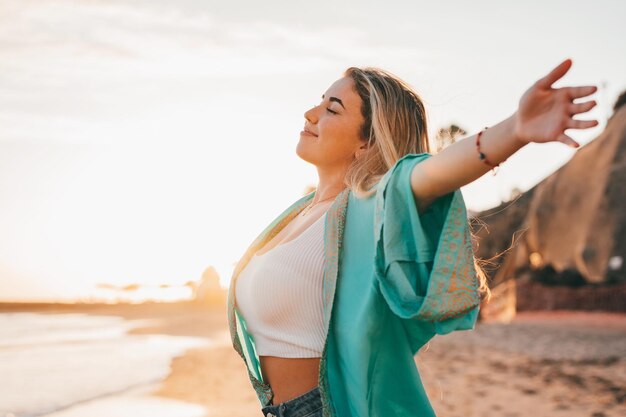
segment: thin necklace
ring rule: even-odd
[[[327,201],[336,197],[339,193],[331,197],[321,200],[318,201],[314,203],[310,204],[303,209],[301,213],[302,216],[305,216],[306,214],[312,207],[321,202]]]

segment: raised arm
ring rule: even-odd
[[[535,82],[521,97],[518,109],[513,115],[484,131],[480,138],[480,148],[491,164],[499,164],[530,142],[543,143],[557,141],[576,148],[580,145],[563,132],[567,129],[583,129],[593,127],[598,124],[597,120],[573,120],[574,115],[588,111],[597,104],[594,100],[573,104],[574,99],[586,97],[595,92],[597,87],[591,86],[552,88],[552,84],[562,77],[571,67],[572,61],[568,58],[552,70],[549,74]],[[411,174],[411,185],[419,213],[423,212],[435,199],[459,188],[479,178],[492,168],[478,157],[475,134],[460,140],[415,166]]]

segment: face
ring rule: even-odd
[[[306,120],[295,152],[303,159],[321,168],[330,169],[347,169],[351,162],[366,149],[367,142],[360,138],[360,130],[364,120],[361,111],[362,100],[355,90],[354,81],[349,77],[343,77],[332,84],[323,95],[320,104],[313,107],[303,114]]]

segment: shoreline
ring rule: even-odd
[[[451,417],[467,417],[491,414],[513,417],[559,416],[576,417],[615,417],[626,414],[626,313],[566,311],[519,312],[510,324],[479,322],[473,331],[461,331],[432,339],[414,358],[427,393],[438,416]],[[205,413],[201,417],[260,415],[260,405],[248,380],[244,362],[232,348],[228,329],[225,305],[202,307],[186,303],[111,305],[10,306],[0,303],[0,312],[73,313],[120,316],[128,320],[152,319],[129,330],[128,334],[158,334],[212,338],[212,344],[207,347],[191,348],[171,361],[169,374],[145,396],[161,399],[168,399],[205,407]]]
[[[160,335],[197,337],[211,339],[209,346],[188,349],[182,354],[171,359],[169,374],[159,381],[126,393],[116,394],[103,399],[96,399],[77,405],[74,411],[72,407],[46,415],[46,417],[76,417],[86,412],[92,417],[94,413],[104,411],[123,401],[127,401],[131,404],[143,404],[147,408],[161,409],[169,406],[171,410],[169,416],[200,417],[215,417],[219,416],[246,417],[260,413],[260,404],[247,378],[245,364],[232,348],[226,314],[226,305],[201,306],[186,302],[168,303],[122,304],[96,304],[0,303],[0,313],[76,314],[118,316],[130,321],[137,320],[137,324],[126,332],[130,335],[156,334]],[[196,409],[185,407],[185,404],[204,407],[204,412],[198,416]],[[180,405],[175,407],[175,401]]]

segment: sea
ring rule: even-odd
[[[150,334],[128,335],[130,328],[152,324],[153,320],[127,320],[121,317],[79,314],[44,314],[19,312],[15,313],[0,313],[0,417],[100,417],[151,416],[200,417],[206,413],[205,407],[146,395],[170,372],[170,361],[190,348],[209,345],[211,339]]]

